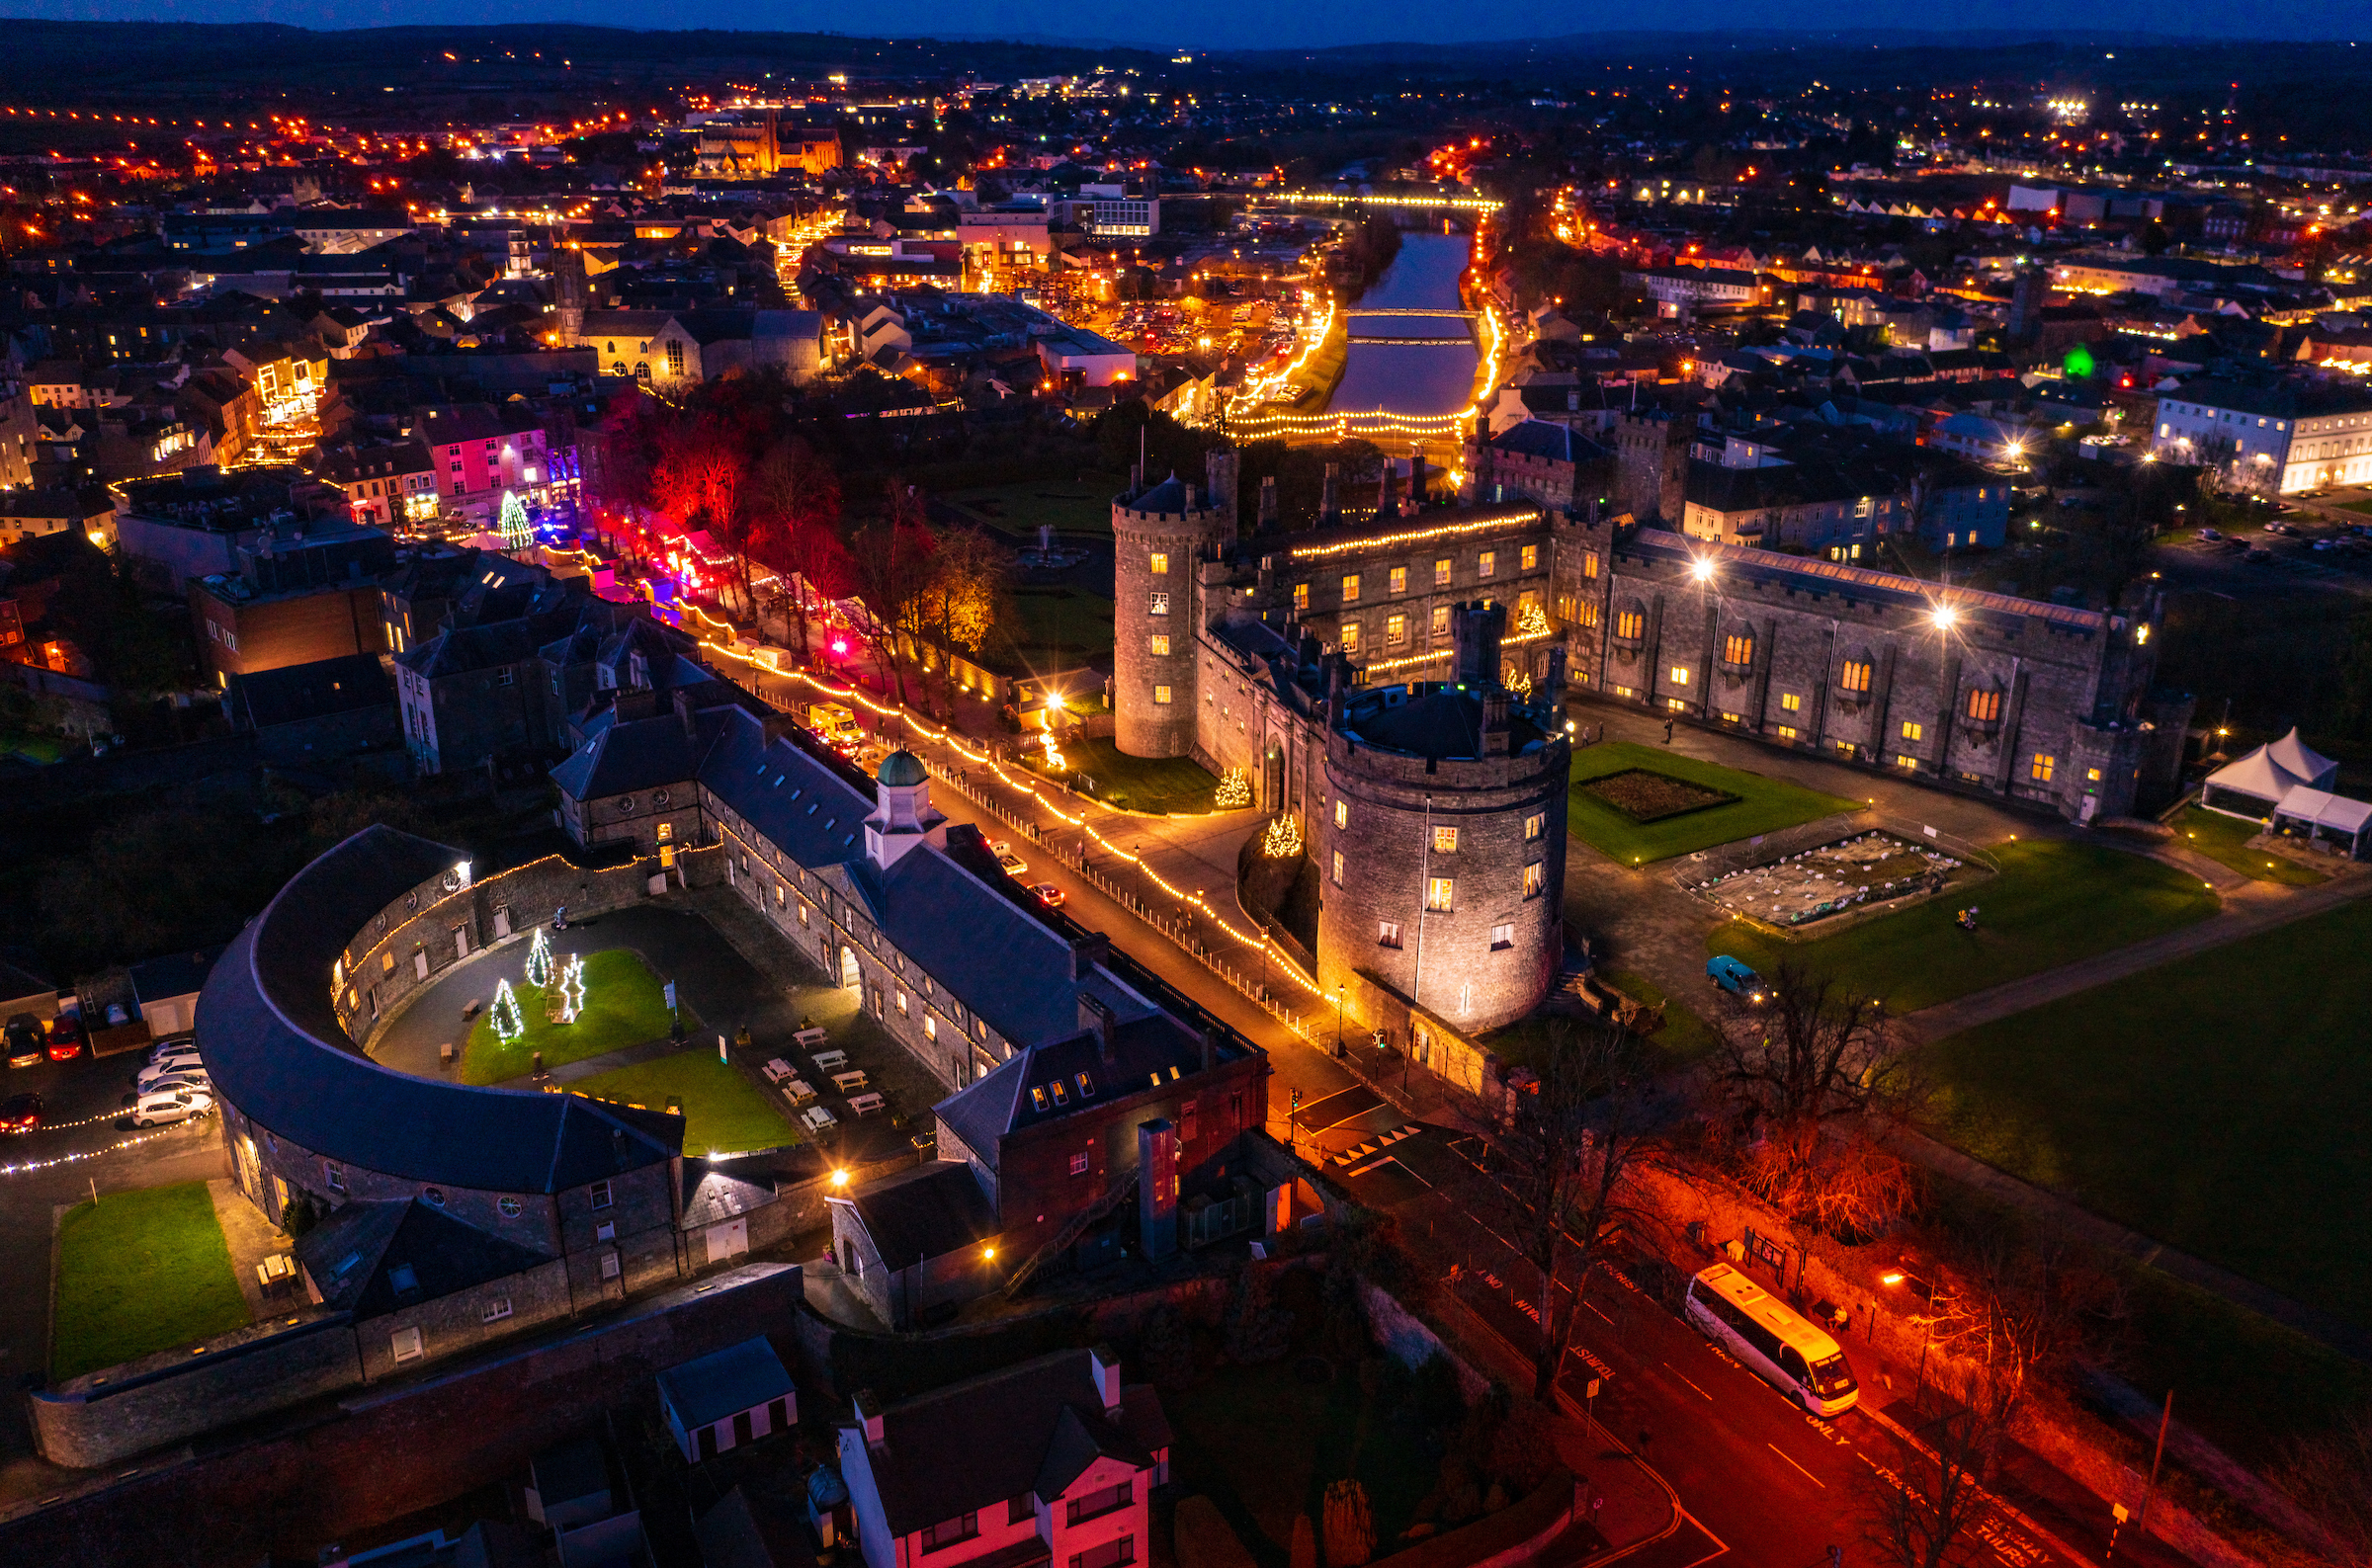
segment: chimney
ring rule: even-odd
[[[1409,510],[1413,512],[1423,507],[1426,500],[1426,460],[1422,448],[1412,445],[1411,450],[1408,488]]]
[[[1397,518],[1399,511],[1398,496],[1398,469],[1388,458],[1383,467],[1379,481],[1376,517],[1380,520]]]
[[[1144,464],[1140,461],[1131,464],[1128,494],[1132,500],[1144,489]]]
[[[854,1399],[854,1411],[869,1451],[880,1452],[886,1445],[886,1426],[883,1402],[873,1390],[867,1389],[857,1393]]]
[[[1277,484],[1274,475],[1264,477],[1261,481],[1257,528],[1260,533],[1272,532],[1278,527],[1279,519]]]
[[[1198,487],[1189,481],[1183,485],[1184,495],[1184,510],[1189,513],[1197,509],[1199,504],[1198,497]]]
[[[1452,678],[1458,682],[1490,683],[1497,681],[1499,647],[1506,620],[1505,607],[1499,604],[1477,601],[1457,605],[1451,613],[1455,658]]]
[[[692,700],[692,694],[687,690],[677,690],[672,697],[672,705],[687,738],[696,738],[696,718],[697,710]]]
[[[1215,1024],[1209,1024],[1201,1031],[1200,1049],[1200,1070],[1206,1074],[1215,1068],[1220,1042],[1221,1027]]]
[[[1089,1351],[1091,1371],[1097,1382],[1107,1416],[1117,1418],[1122,1408],[1121,1359],[1108,1345],[1099,1343]]]
[[[1238,509],[1240,454],[1233,447],[1214,448],[1206,454],[1206,473],[1211,507],[1223,513],[1230,524],[1234,523]]]
[[[1071,977],[1074,981],[1083,980],[1095,966],[1109,962],[1110,953],[1110,938],[1104,932],[1090,932],[1071,940],[1069,945],[1071,957]]]
[[[1321,524],[1331,523],[1339,520],[1339,493],[1338,464],[1330,461],[1325,464],[1319,511]]]
[[[1099,1057],[1108,1065],[1113,1061],[1116,1017],[1111,1007],[1100,998],[1082,990],[1078,993],[1079,1023],[1082,1030],[1092,1030],[1097,1036]]]

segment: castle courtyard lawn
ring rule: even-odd
[[[1653,745],[1609,740],[1575,751],[1568,799],[1568,831],[1623,865],[1644,864],[1770,832],[1838,813],[1862,810],[1865,801],[1833,796],[1785,782],[1683,756]],[[1649,823],[1638,823],[1583,787],[1588,782],[1631,770],[1647,770],[1738,798]]]
[[[1219,781],[1190,758],[1144,759],[1124,756],[1110,738],[1064,741],[1059,747],[1075,778],[1081,774],[1093,781],[1092,794],[1106,803],[1136,811],[1174,814],[1201,814],[1213,811],[1213,793]]]
[[[2157,936],[2214,914],[2220,901],[2197,877],[2162,863],[2082,841],[2009,841],[1989,849],[2001,872],[1966,888],[1965,901],[1980,908],[1979,931],[1966,933],[1954,923],[1961,895],[1944,896],[1835,932],[1789,941],[1735,919],[1715,929],[1707,941],[1708,952],[1737,955],[1768,979],[1787,961],[1883,998],[1900,1015]]]
[[[1045,524],[1060,531],[1110,534],[1112,499],[1127,486],[1125,476],[1087,472],[1075,482],[1039,480],[954,491],[940,498],[951,506],[1034,544],[1036,529]]]
[[[64,1379],[243,1327],[250,1321],[208,1188],[202,1181],[104,1196],[98,1203],[78,1203],[61,1218],[58,1234],[51,1376]]]
[[[2261,830],[2258,824],[2192,805],[2174,818],[2171,824],[2185,846],[2254,879],[2295,886],[2314,885],[2329,879],[2325,874],[2281,857],[2249,850],[2246,843]]]
[[[790,1124],[761,1091],[706,1048],[695,1047],[670,1056],[618,1069],[575,1082],[568,1087],[594,1097],[664,1111],[670,1096],[680,1098],[686,1121],[684,1153],[695,1156],[716,1152],[742,1152],[788,1146],[800,1140]]]
[[[1073,671],[1110,657],[1113,644],[1113,601],[1100,595],[1060,585],[1026,585],[1011,589],[998,603],[996,617],[974,659],[983,667],[1014,678]]]
[[[554,1024],[547,1016],[544,988],[527,985],[521,978],[527,949],[522,947],[495,959],[486,979],[485,1010],[473,1021],[462,1070],[463,1081],[475,1085],[500,1083],[530,1074],[536,1051],[542,1051],[548,1068],[668,1035],[672,1024],[661,983],[636,952],[614,949],[585,956],[585,1008],[574,1023]],[[492,1022],[493,986],[504,977],[511,981],[526,1029],[522,1036],[505,1042],[496,1035]],[[554,954],[554,984],[564,956]]]
[[[2372,934],[2372,908],[2359,902],[1954,1035],[1925,1048],[1921,1058],[1939,1087],[1945,1134],[1970,1153],[2170,1244],[2364,1326],[2372,1326],[2372,1143],[2362,1135],[2362,1107],[2372,1095],[2372,1055],[2365,1052],[2360,974]]]

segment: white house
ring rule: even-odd
[[[796,1392],[791,1378],[768,1340],[762,1335],[662,1371],[657,1379],[664,1418],[687,1461],[695,1463],[797,1425]]]
[[[860,1394],[854,1422],[839,1429],[840,1463],[867,1568],[1126,1568],[1148,1560],[1149,1491],[1167,1480],[1171,1435],[1156,1393],[1148,1386],[1121,1387],[1118,1356],[1102,1348],[1059,1352],[888,1406]]]
[[[2215,467],[2236,487],[2259,493],[2285,493],[2372,482],[2372,387],[2291,382],[2256,385],[2196,378],[2160,398],[2154,451],[2172,460]]]

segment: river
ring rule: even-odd
[[[1471,259],[1472,241],[1466,234],[1406,233],[1396,259],[1358,304],[1347,308],[1349,333],[1443,339],[1441,346],[1350,342],[1343,371],[1328,405],[1330,411],[1355,413],[1382,410],[1405,416],[1438,416],[1455,413],[1470,404],[1479,358],[1468,320],[1446,317],[1416,317],[1370,314],[1377,309],[1464,309],[1458,284]]]

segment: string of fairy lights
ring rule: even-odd
[[[0,1176],[30,1174],[97,1159],[155,1140],[180,1130],[180,1125],[133,1134],[101,1148],[81,1151],[42,1159],[0,1164]]]

